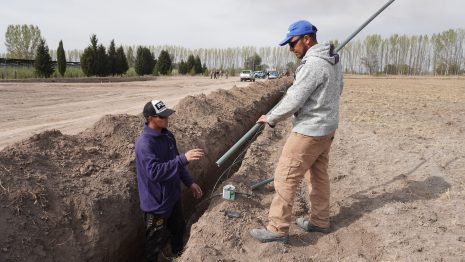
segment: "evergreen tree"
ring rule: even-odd
[[[154,56],[148,48],[144,47],[138,47],[136,56],[135,65],[135,70],[138,75],[141,75],[152,74],[153,72],[156,61],[155,62]]]
[[[106,52],[106,49],[101,43],[98,47],[96,55],[96,75],[102,77],[108,76],[109,72],[108,67],[108,56]]]
[[[187,68],[189,73],[191,74],[191,70],[192,72],[193,68],[195,73],[195,58],[192,54],[188,56],[187,63]]]
[[[171,58],[168,52],[164,50],[162,50],[158,58],[157,65],[157,72],[161,74],[162,75],[166,75],[170,73],[172,69],[172,63]]]
[[[179,64],[178,72],[183,75],[186,75],[188,73],[188,69],[186,61],[185,63],[184,60],[181,60],[181,62]]]
[[[44,39],[41,39],[38,46],[36,51],[36,55],[34,63],[35,72],[37,76],[42,77],[48,78],[53,74],[54,70],[54,69],[48,46],[46,44]]]
[[[128,62],[122,46],[120,46],[116,51],[116,74],[121,75],[121,76],[126,73],[129,68]]]
[[[194,70],[196,74],[201,74],[203,73],[202,68],[202,64],[199,56],[198,55],[195,57],[195,61]]]
[[[134,63],[135,61],[133,49],[130,45],[129,48],[127,50],[127,55],[126,53],[127,60],[129,67],[134,67]]]
[[[108,73],[112,75],[113,77],[116,73],[117,75],[117,57],[115,45],[114,40],[112,40],[110,44],[110,46],[108,50],[107,62],[108,68]]]
[[[61,76],[65,76],[64,75],[66,71],[66,59],[65,52],[63,47],[63,43],[60,39],[58,50],[57,48],[57,64],[58,70]]]
[[[86,48],[80,58],[81,66],[82,69],[85,75],[89,77],[97,74],[97,65],[96,60],[98,45],[97,47],[98,41],[98,40],[95,34],[90,37],[91,45]]]

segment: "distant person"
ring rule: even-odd
[[[213,78],[214,72],[213,70],[210,74],[211,78],[212,80]]]
[[[318,44],[316,36],[317,28],[307,21],[301,20],[290,25],[286,38],[279,44],[282,46],[288,44],[290,49],[301,62],[296,71],[295,80],[278,106],[267,115],[263,115],[258,119],[257,123],[267,123],[271,126],[293,115],[293,129],[284,146],[274,174],[274,182],[275,194],[269,210],[269,222],[266,228],[254,229],[250,231],[253,238],[262,242],[278,241],[287,242],[288,238],[295,193],[306,172],[310,170],[310,181],[306,181],[311,187],[310,194],[311,210],[309,218],[303,217],[296,218],[296,224],[307,232],[317,232],[328,233],[330,225],[329,217],[330,211],[330,185],[328,173],[329,152],[339,122],[339,101],[343,86],[343,78],[339,55],[335,53],[334,46],[327,43],[323,44]]]
[[[183,236],[185,232],[185,222],[182,209],[180,181],[191,190],[194,197],[198,198],[202,197],[202,190],[193,180],[186,167],[190,161],[199,160],[204,154],[201,149],[192,149],[183,154],[178,153],[175,137],[168,129],[169,116],[176,111],[166,107],[162,101],[151,101],[144,104],[143,113],[146,121],[141,135],[137,138],[135,146],[137,178],[140,201],[140,207],[144,213],[146,250],[146,261],[158,261],[158,256],[166,241],[167,233],[171,233],[171,249],[173,254],[177,256],[181,254],[183,247]]]
[[[229,73],[227,70],[225,73],[225,78],[228,79]]]

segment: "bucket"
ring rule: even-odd
[[[227,185],[223,187],[223,198],[229,200],[234,200],[235,198],[235,187],[232,185]]]

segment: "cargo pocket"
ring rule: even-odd
[[[301,172],[302,166],[302,161],[294,158],[284,157],[286,158],[281,159],[279,165],[278,169],[277,178],[278,179],[282,181],[290,181],[297,178],[301,176],[302,170]]]

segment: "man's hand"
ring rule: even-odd
[[[185,153],[185,156],[188,162],[195,161],[193,160],[198,160],[204,156],[204,153],[202,149],[197,148],[195,149],[190,150]]]
[[[267,117],[266,115],[262,115],[257,121],[257,123],[263,124],[267,123],[270,127],[274,128],[276,126],[274,125],[270,125],[272,124],[268,123]]]
[[[267,116],[266,115],[262,115],[257,121],[257,123],[263,123],[261,124],[267,123]]]
[[[193,183],[190,188],[192,193],[194,197],[194,198],[198,199],[202,197],[203,193],[200,187],[195,183]]]

